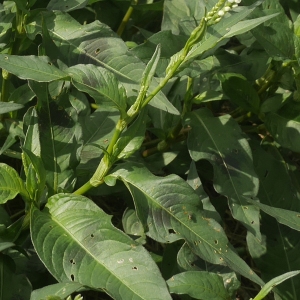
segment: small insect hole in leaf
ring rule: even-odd
[[[95,54],[99,54],[100,52],[100,48],[98,48],[95,50]]]
[[[8,56],[3,57],[7,60],[8,60]]]
[[[52,63],[53,62],[48,62],[48,66],[49,64],[51,67]]]
[[[137,271],[139,269],[135,266],[131,268],[133,269],[131,270]]]
[[[300,218],[300,215],[297,215],[298,218]]]
[[[176,234],[176,232],[172,229],[168,229],[169,234]]]
[[[92,237],[90,238],[94,238],[94,234],[89,235]]]
[[[75,265],[76,264],[74,260],[72,258],[70,261],[71,264]]]
[[[213,242],[217,245],[218,244],[218,240],[216,240]]]
[[[251,221],[252,226],[255,222],[253,221]]]
[[[75,279],[74,275],[72,273],[71,275],[71,280],[74,281]]]

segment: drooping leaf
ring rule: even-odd
[[[19,175],[18,174],[15,169],[14,169],[8,165],[3,163],[0,163],[0,204],[4,204],[9,200],[14,199],[17,194],[21,194],[23,196],[24,200],[29,200],[29,197],[23,182]]]
[[[207,272],[193,271],[188,271],[172,276],[167,282],[171,293],[180,294],[187,294],[195,299],[208,300],[230,300],[231,298],[224,286],[223,282],[222,277],[214,273]]]
[[[18,56],[14,55],[0,54],[0,67],[4,69],[22,79],[30,80],[34,80],[38,82],[50,82],[56,80],[64,79],[69,78],[67,74],[54,66],[48,57],[40,56]]]
[[[126,92],[123,86],[122,86],[114,75],[114,74],[101,67],[97,67],[89,64],[85,65],[80,64],[72,67],[66,70],[72,79],[72,82],[77,89],[81,91],[86,92],[94,99],[96,103],[102,106],[111,106],[116,107],[120,112],[123,116],[126,112]]]
[[[192,188],[182,179],[178,176],[172,175],[165,177],[157,177],[153,175],[141,165],[128,164],[121,167],[105,178],[105,181],[111,185],[118,178],[122,180],[132,194],[138,216],[149,236],[157,241],[166,243],[175,241],[180,239],[184,239],[194,252],[203,259],[215,264],[226,264],[234,270],[256,282],[262,282],[246,264],[231,250],[226,236],[221,226],[215,221],[206,217],[201,210],[202,204]]]
[[[214,186],[217,192],[227,197],[230,209],[234,217],[241,222],[255,235],[260,239],[259,224],[259,209],[253,205],[249,205],[247,199],[256,196],[258,189],[258,178],[254,171],[251,150],[238,125],[228,114],[218,118],[214,117],[209,110],[201,109],[187,115],[186,122],[191,128],[188,139],[188,146],[190,154],[193,160],[197,161],[201,159],[206,159],[214,166]]]
[[[171,299],[165,283],[161,276],[157,267],[145,249],[111,224],[111,217],[106,214],[88,198],[67,194],[58,194],[50,197],[44,213],[32,207],[31,212],[31,234],[34,246],[39,256],[48,269],[57,280],[64,282],[77,282],[91,288],[102,289],[115,299]],[[50,257],[56,257],[55,261]],[[153,290],[157,291],[154,295]]]

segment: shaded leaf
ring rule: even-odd
[[[299,212],[287,210],[270,206],[259,203],[255,201],[248,200],[250,203],[258,207],[266,213],[270,215],[275,218],[278,222],[296,230],[300,231],[300,210]]]
[[[47,6],[48,11],[49,10],[55,10],[69,12],[67,11],[72,11],[74,10],[83,8],[88,4],[89,0],[66,0],[62,2],[63,1],[57,0],[50,0]]]
[[[188,139],[188,146],[190,154],[193,160],[197,161],[201,159],[206,159],[214,166],[214,186],[216,191],[228,198],[229,206],[234,218],[242,222],[244,226],[260,239],[259,222],[259,209],[253,205],[249,205],[247,199],[256,196],[258,189],[258,178],[254,171],[251,150],[238,125],[229,115],[225,115],[218,118],[214,117],[210,111],[205,109],[201,109],[191,113],[186,116],[186,122],[191,128]]]
[[[102,289],[115,299],[171,299],[164,281],[161,276],[157,267],[145,249],[111,224],[111,217],[106,214],[95,204],[87,198],[70,194],[58,194],[50,197],[44,213],[32,207],[31,212],[31,234],[34,246],[40,258],[55,278],[60,281],[69,282],[74,281],[94,289]],[[152,294],[155,288],[156,293]],[[51,259],[56,256],[56,260]]]
[[[0,114],[2,114],[13,111],[18,110],[24,107],[22,104],[15,103],[9,102],[0,102]]]

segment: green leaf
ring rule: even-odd
[[[300,143],[299,139],[300,125],[300,120],[297,116],[295,119],[287,115],[283,115],[279,112],[275,113],[270,113],[266,116],[265,123],[266,126],[274,138],[281,146],[289,149],[296,152],[300,153]],[[294,111],[297,112],[297,110]]]
[[[101,67],[97,67],[93,65],[88,64],[86,65],[77,65],[65,70],[72,78],[72,82],[77,89],[84,92],[88,93],[92,97],[93,97],[96,103],[105,106],[111,106],[116,107],[120,112],[123,116],[126,112],[126,92],[124,88],[117,79],[114,74]]]
[[[48,3],[47,8],[49,10],[55,10],[68,12],[74,10],[83,8],[88,4],[89,0],[71,0],[63,1],[63,2],[59,0],[52,0]]]
[[[39,83],[31,81],[29,84],[31,88],[37,96],[38,100],[37,109],[41,150],[41,156],[44,167],[47,172],[46,181],[50,195],[56,193],[60,190],[72,190],[72,185],[74,184],[75,170],[79,162],[79,157],[81,146],[81,141],[82,132],[78,122],[77,121],[77,112],[72,108],[67,112],[63,106],[59,106],[60,98],[55,100],[49,99],[47,83]]]
[[[111,217],[106,214],[95,204],[87,198],[70,194],[58,194],[50,197],[44,213],[32,207],[31,212],[31,235],[34,246],[40,258],[54,277],[60,281],[67,282],[74,281],[91,288],[102,289],[114,299],[171,299],[165,282],[162,278],[157,267],[145,249],[111,224]],[[154,289],[158,296],[152,295]]]
[[[83,287],[81,284],[73,282],[72,283],[66,282],[64,283],[58,283],[46,286],[42,288],[33,291],[31,295],[30,300],[34,300],[49,299],[46,297],[51,296],[58,296],[63,299],[67,297],[78,290]]]
[[[292,271],[296,269],[300,269],[300,259],[298,254],[300,250],[299,239],[299,232],[279,223],[276,219],[266,214],[262,210],[261,215],[261,230],[263,237],[262,241],[257,240],[252,234],[247,234],[247,240],[248,248],[253,259],[261,271],[262,277],[266,282],[283,273]],[[264,151],[259,143],[251,143],[255,169],[259,177],[260,181],[259,191],[257,196],[262,204],[287,210],[300,211],[299,194],[296,187],[289,174],[289,170],[285,162],[272,155],[273,151],[278,154],[277,149],[267,148],[269,152]],[[294,278],[284,282],[276,288],[276,292],[284,299],[299,299],[300,291],[299,280]]]
[[[54,66],[48,57],[40,56],[18,56],[14,55],[0,54],[0,67],[22,79],[29,80],[34,80],[38,82],[50,82],[56,80],[68,79],[68,74],[60,70]]]
[[[261,290],[253,300],[260,300],[267,296],[268,293],[276,286],[286,280],[290,278],[299,274],[300,272],[300,271],[292,271],[276,277],[271,280],[267,283],[265,284]]]
[[[0,163],[0,204],[5,204],[7,201],[15,198],[17,194],[21,194],[24,200],[28,200],[28,194],[25,188],[24,184],[22,180],[16,171],[11,167],[6,164],[2,163]]]
[[[113,150],[113,155],[115,159],[124,159],[130,156],[140,148],[145,138],[146,124],[146,110],[144,109],[138,116],[138,117],[121,136],[114,145]]]
[[[105,181],[110,184],[118,178],[123,181],[131,193],[135,204],[137,214],[145,229],[146,229],[147,235],[159,242],[167,243],[175,241],[180,239],[184,239],[190,247],[197,255],[211,263],[218,264],[226,264],[231,268],[246,277],[261,284],[261,281],[245,263],[231,250],[226,236],[221,226],[215,221],[206,217],[201,210],[202,204],[194,190],[182,179],[175,175],[171,175],[164,177],[157,177],[153,175],[141,165],[135,165],[131,163],[121,167],[113,173],[106,177]]]
[[[193,160],[197,161],[201,159],[206,159],[214,166],[214,186],[216,191],[228,198],[229,206],[234,218],[240,221],[249,230],[260,239],[259,211],[257,207],[249,204],[247,200],[256,196],[258,189],[258,178],[254,171],[251,150],[238,125],[229,115],[225,115],[218,118],[214,117],[210,111],[205,109],[201,109],[191,113],[186,116],[186,122],[191,128],[188,139],[188,146],[190,154]]]
[[[241,21],[231,27],[229,31],[223,36],[223,38],[227,38],[232,37],[236,35],[244,33],[258,26],[266,21],[271,19],[279,15],[281,13],[277,13],[269,15],[262,17],[253,19]],[[258,30],[261,30],[261,26],[260,29]]]
[[[291,228],[300,231],[300,212],[292,211],[274,207],[262,204],[255,201],[254,201],[249,200],[247,201],[256,206],[268,214],[275,218],[280,223],[290,227]]]
[[[103,152],[102,149],[105,149],[109,144],[111,138],[114,132],[115,127],[117,122],[119,118],[119,113],[116,109],[108,107],[100,108],[95,111],[90,115],[87,115],[79,119],[79,121],[82,127],[83,137],[83,147],[80,156],[80,163],[77,170],[88,171],[95,171],[100,160],[100,158]]]
[[[5,114],[5,113],[13,111],[18,110],[24,107],[22,104],[15,103],[9,102],[0,102],[0,114]]]
[[[229,295],[224,286],[223,282],[222,277],[214,273],[206,272],[192,271],[188,271],[172,276],[167,282],[171,293],[180,294],[187,294],[195,299],[208,300],[229,300],[231,299]]]
[[[16,266],[13,260],[10,256],[0,253],[0,294],[2,299],[29,299],[31,291],[31,285],[29,281],[24,274],[16,274]]]
[[[238,74],[233,74],[228,73],[224,74],[221,74],[219,77],[222,83],[222,88],[225,94],[229,97],[230,101],[239,106],[247,111],[250,111],[258,114],[259,110],[260,103],[260,99],[257,92],[249,82],[242,76]]]

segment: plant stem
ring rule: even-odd
[[[138,0],[133,0],[126,13],[117,31],[117,33],[120,37],[121,36],[131,16],[134,9],[133,6],[138,4]]]

